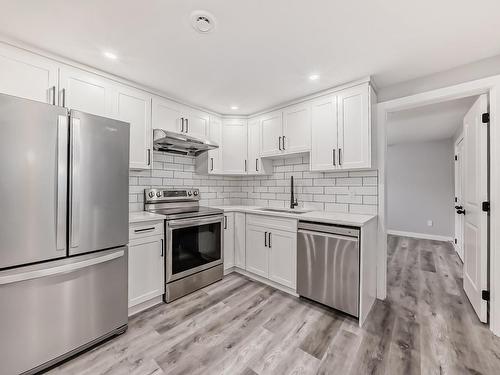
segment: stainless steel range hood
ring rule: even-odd
[[[197,156],[209,150],[215,149],[219,147],[216,143],[207,139],[202,139],[185,134],[181,134],[161,129],[153,129],[153,146],[155,150],[191,156]]]

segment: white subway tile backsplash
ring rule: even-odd
[[[285,159],[273,160],[274,173],[266,176],[209,176],[195,174],[195,159],[191,157],[177,156],[155,152],[153,156],[153,169],[144,171],[130,171],[129,207],[130,211],[143,211],[144,189],[152,187],[185,188],[200,188],[202,205],[247,205],[281,207],[288,207],[290,202],[290,177],[294,176],[295,194],[300,206],[307,209],[371,214],[377,212],[377,170],[345,172],[310,172],[309,156],[291,157]]]

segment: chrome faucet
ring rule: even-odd
[[[296,198],[294,200],[294,179],[292,175],[291,177],[291,190],[290,205],[290,209],[294,209],[294,207],[298,206],[298,202]]]

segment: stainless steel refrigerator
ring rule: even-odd
[[[129,124],[60,107],[0,94],[0,374],[15,374],[36,372],[104,339],[125,330],[127,323],[127,259],[128,223]]]

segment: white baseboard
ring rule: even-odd
[[[453,242],[453,238],[448,236],[435,235],[429,234],[411,232],[401,231],[392,230],[388,230],[387,233],[388,234],[392,235],[409,237],[423,239],[436,240],[438,241]]]

